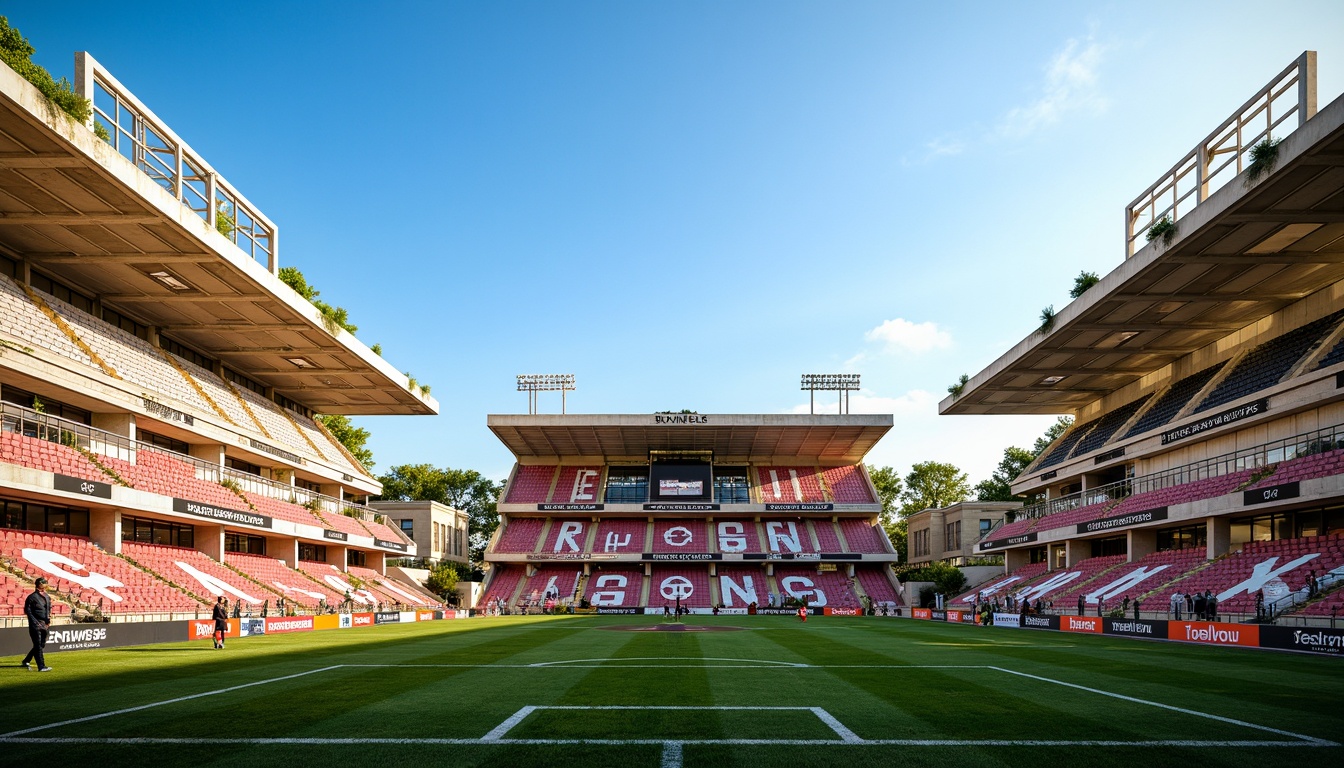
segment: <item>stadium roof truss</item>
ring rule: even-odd
[[[1073,411],[1344,279],[1344,97],[1315,112],[1315,53],[1306,52],[1126,209],[1125,251],[1129,251],[1148,223],[1173,218],[1176,230],[1169,243],[1157,236],[1056,315],[1052,330],[1032,333],[968,382],[959,396],[947,396],[938,406],[942,414],[1053,414]],[[1241,163],[1252,147],[1266,136],[1282,137],[1273,167],[1257,181],[1250,180]],[[1214,177],[1221,175],[1221,186],[1210,192]],[[1292,119],[1301,122],[1293,132],[1286,133]]]
[[[0,248],[96,298],[101,304],[190,345],[321,414],[434,414],[438,402],[418,391],[410,391],[408,378],[348,333],[325,320],[316,308],[278,279],[278,228],[88,54],[76,53],[76,89],[94,101],[95,112],[89,126],[78,125],[11,69],[0,66]],[[89,129],[97,117],[110,132],[106,142]],[[215,226],[221,212],[229,218],[227,226]]]
[[[773,457],[814,458],[823,462],[858,463],[894,425],[892,415],[753,415],[655,414],[647,415],[490,415],[487,420],[489,428],[518,459],[570,459],[580,457],[603,459],[647,459],[652,451],[712,451],[715,461],[768,460]]]

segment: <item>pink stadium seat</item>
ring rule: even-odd
[[[553,503],[597,503],[601,501],[601,480],[602,466],[561,466],[549,501]]]
[[[816,467],[798,467],[764,466],[756,469],[762,503],[819,503],[826,501]]]
[[[675,605],[677,596],[681,596],[681,606],[693,608],[712,608],[710,581],[707,567],[676,567],[654,566],[652,570],[648,604],[652,606]]]
[[[596,536],[593,543],[593,551],[599,553],[644,553],[645,539],[649,524],[645,520],[639,519],[606,518],[599,522]]]
[[[844,552],[835,522],[828,519],[814,519],[809,522],[815,533],[821,552],[832,553]]]
[[[867,504],[876,503],[869,485],[864,475],[862,468],[858,465],[845,466],[828,468],[823,471],[823,477],[830,491],[832,502],[844,504]]]
[[[558,467],[549,465],[547,466],[519,466],[505,500],[506,503],[545,503]]]
[[[496,600],[500,601],[506,608],[511,606],[513,596],[524,573],[524,566],[495,564],[492,569],[490,578],[484,593],[477,604],[477,608],[483,610],[493,610]]]
[[[510,518],[505,522],[504,530],[492,551],[504,553],[525,553],[532,552],[536,549],[540,535],[546,521],[540,518]]]
[[[656,553],[694,553],[709,552],[709,524],[706,520],[673,519],[671,520],[658,520],[653,523],[652,551]]]
[[[839,524],[850,552],[881,554],[886,554],[892,551],[886,539],[885,533],[865,520],[853,518],[842,518]]]
[[[888,575],[889,571],[886,565],[875,567],[855,567],[856,578],[869,598],[876,604],[882,603],[903,604]]]
[[[639,569],[612,567],[593,570],[585,585],[584,599],[599,607],[637,607],[640,603],[644,579],[643,571]]]
[[[225,563],[291,601],[308,608],[317,608],[321,599],[325,599],[329,606],[338,606],[344,596],[336,592],[325,583],[314,579],[306,573],[289,568],[276,559],[264,556],[230,552],[225,554]]]
[[[819,572],[814,568],[776,567],[774,578],[781,592],[798,596],[807,596],[810,591],[809,604],[814,607],[849,608],[862,608],[850,579],[839,571]],[[824,600],[815,594],[819,590]]]

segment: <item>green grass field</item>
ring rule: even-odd
[[[1344,659],[900,620],[815,618],[804,625],[789,617],[690,617],[688,624],[740,626],[744,632],[630,632],[618,628],[656,624],[654,617],[509,617],[237,639],[222,653],[203,642],[52,654],[52,673],[26,672],[15,657],[0,660],[0,764],[207,764],[595,766],[1114,765],[1342,765],[1344,758]]]

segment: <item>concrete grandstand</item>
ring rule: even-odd
[[[318,414],[435,414],[438,403],[281,281],[278,228],[89,55],[76,55],[76,88],[94,103],[90,126],[73,123],[15,71],[0,65],[0,421],[0,623],[21,620],[22,596],[41,575],[51,580],[59,617],[79,613],[121,621],[196,617],[220,594],[254,612],[283,600],[298,614],[346,606],[438,606],[437,599],[386,566],[387,559],[416,556],[416,544],[364,502],[382,486],[314,417]],[[104,140],[91,129],[94,121],[112,129]]]
[[[1147,618],[1166,618],[1176,610],[1171,596],[1209,592],[1217,600],[1218,617],[1233,620],[1275,616],[1282,622],[1319,623],[1339,609],[1337,586],[1344,569],[1344,191],[1344,98],[1317,111],[1314,52],[1300,56],[1127,207],[1123,261],[1044,326],[1010,349],[940,404],[941,414],[1073,414],[1075,424],[1016,479],[1013,491],[1035,498],[1010,522],[981,537],[976,551],[1004,555],[1006,575],[974,587],[958,599],[962,605],[1007,594],[1055,604],[1055,613],[1118,608],[1137,600]]]
[[[865,455],[892,427],[891,415],[727,415],[682,413],[639,415],[493,415],[487,424],[517,459],[498,506],[503,520],[484,556],[491,569],[478,609],[515,612],[539,609],[548,597],[585,611],[632,613],[679,605],[701,613],[721,609],[741,613],[783,609],[787,601],[806,601],[811,608],[851,614],[869,608],[893,610],[902,604],[889,566],[898,558],[877,522],[881,505],[862,462]]]

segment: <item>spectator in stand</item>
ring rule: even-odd
[[[1203,594],[1196,592],[1194,595],[1194,616],[1196,620],[1205,620],[1206,614],[1205,612],[1206,606],[1205,598]]]
[[[1122,612],[1127,612],[1129,607],[1130,599],[1127,593],[1123,598],[1121,608]]]
[[[24,612],[27,619],[32,648],[23,660],[22,665],[25,669],[31,669],[29,661],[36,661],[39,673],[53,670],[45,664],[44,649],[49,634],[51,607],[50,597],[46,595],[47,579],[39,576],[34,583],[34,591],[25,599]]]
[[[1217,596],[1212,594],[1210,590],[1206,590],[1205,595],[1206,616],[1208,621],[1218,621],[1217,606]]]
[[[1181,612],[1185,602],[1184,596],[1178,592],[1174,592],[1170,599],[1170,608],[1173,620],[1180,621],[1182,616]]]
[[[1080,616],[1084,615],[1085,605],[1084,597],[1081,593],[1078,598],[1077,605],[1077,615]]]
[[[1186,608],[1188,615],[1190,615],[1193,620],[1194,616],[1194,606],[1193,597],[1188,592],[1183,595],[1186,603]]]
[[[1308,599],[1313,598],[1318,594],[1319,584],[1314,569],[1310,570],[1307,582],[1308,590]]]
[[[1033,612],[1038,615],[1042,613],[1043,605],[1042,598],[1038,597],[1033,608]]]
[[[1098,596],[1097,605],[1097,616],[1101,618],[1104,614],[1104,607],[1105,605],[1104,598]]]
[[[1257,591],[1256,596],[1255,609],[1257,621],[1263,621],[1265,617],[1265,613],[1264,596],[1263,591]]]
[[[212,618],[214,622],[214,630],[212,634],[215,649],[223,649],[225,637],[228,629],[228,610],[227,601],[225,597],[221,595],[217,599],[212,612]]]

